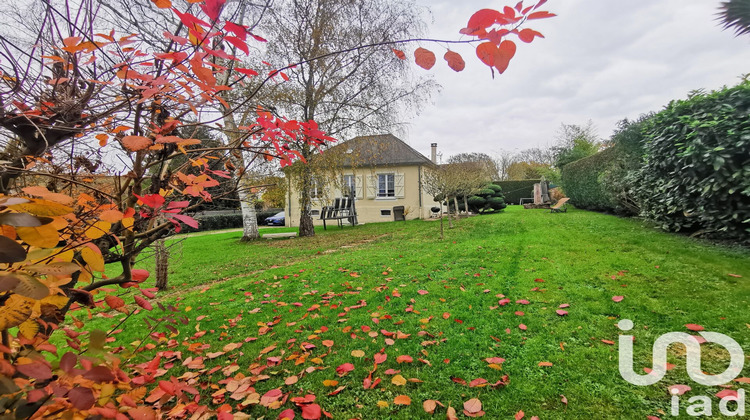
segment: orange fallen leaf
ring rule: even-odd
[[[411,398],[408,396],[404,395],[400,395],[394,398],[394,404],[399,405],[410,405],[411,403]]]
[[[543,367],[549,367],[553,366],[553,363],[545,361],[541,362],[539,362],[538,366]]]

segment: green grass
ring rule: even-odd
[[[267,357],[281,357],[282,362],[262,372],[270,377],[254,385],[259,395],[279,387],[291,397],[314,393],[320,406],[337,418],[427,418],[421,402],[433,398],[456,408],[460,417],[463,403],[471,398],[480,398],[488,419],[510,419],[518,411],[545,419],[644,419],[648,414],[670,419],[668,385],[686,383],[694,389],[682,398],[683,417],[690,395],[713,395],[722,388],[709,388],[690,382],[680,347],[672,347],[669,361],[677,366],[658,384],[641,388],[625,382],[619,375],[617,347],[601,340],[618,341],[617,320],[626,318],[635,321],[636,371],[650,365],[651,345],[659,335],[672,331],[686,331],[685,324],[694,323],[735,338],[750,356],[750,254],[746,249],[721,247],[652,230],[635,220],[582,211],[555,214],[513,206],[501,213],[464,219],[440,241],[437,222],[414,221],[318,231],[316,237],[239,243],[240,232],[186,238],[171,249],[177,261],[171,265],[170,288],[155,300],[173,305],[176,313],[155,308],[148,316],[174,318],[160,323],[154,332],[166,334],[161,342],[150,336],[142,312],[127,321],[111,346],[125,346],[124,356],[143,340],[138,353],[128,363],[140,363],[165,350],[180,351],[183,359],[221,350],[226,344],[255,339],[224,355],[206,361],[204,371],[177,366],[168,373],[177,377],[185,371],[199,372],[204,404],[210,403],[214,386],[226,378],[220,370],[208,376],[208,368],[236,363],[244,376],[257,363],[264,365]],[[704,345],[703,369],[716,374],[729,364],[726,352]],[[372,356],[383,348],[389,357],[372,376],[383,380],[374,390],[363,390],[362,382],[373,366]],[[511,380],[507,388],[471,387],[453,382],[451,378],[499,380],[505,374]],[[276,418],[281,410],[294,406],[289,401],[276,411],[255,405],[244,410],[254,417]],[[86,328],[112,329],[122,315],[110,319],[97,314]],[[422,380],[402,386],[393,385],[386,369],[398,369],[403,377]],[[334,378],[347,388],[333,397],[322,383]],[[312,366],[320,367],[287,387],[283,380]],[[388,346],[381,330],[410,334]],[[502,371],[492,370],[482,358],[503,357]],[[355,370],[338,378],[335,368],[344,363],[354,363]],[[402,393],[412,398],[411,406],[395,406],[392,399]],[[560,304],[570,304],[567,317],[554,313]],[[397,364],[398,355],[411,355],[415,362]],[[211,347],[193,352],[187,347],[196,342]],[[306,359],[299,365],[285,358],[295,354]],[[499,294],[507,296],[512,303],[498,307]],[[352,357],[352,350],[363,350],[365,358]],[[171,336],[165,325],[171,325],[180,333]],[[330,355],[322,340],[333,340]],[[362,330],[364,326],[377,333],[372,338]],[[272,345],[277,348],[261,356],[261,350]],[[316,346],[306,352],[300,344],[310,343]],[[613,302],[614,295],[625,295],[623,302]],[[183,315],[190,319],[185,326],[177,320]],[[378,408],[378,401],[388,401],[388,408]],[[541,361],[553,362],[552,367],[539,367]],[[438,408],[436,416],[445,417],[445,408]],[[525,298],[529,305],[515,303]],[[170,348],[165,339],[175,339]],[[750,376],[748,366],[741,376]]]

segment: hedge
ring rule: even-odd
[[[737,86],[705,94],[694,95],[686,100],[674,101],[650,120],[646,128],[647,141],[645,146],[647,159],[638,176],[637,195],[641,205],[642,215],[670,231],[700,232],[717,238],[750,241],[750,81],[746,81]]]
[[[615,145],[596,154],[567,164],[563,167],[561,175],[562,185],[566,196],[570,198],[571,203],[577,208],[600,211],[617,211],[619,207],[617,202],[602,182],[602,178],[606,171],[613,167],[618,159],[619,147]]]
[[[500,186],[502,189],[506,203],[511,204],[519,204],[521,198],[533,198],[533,185],[542,181],[538,179],[536,180],[499,181],[493,182],[493,184]]]

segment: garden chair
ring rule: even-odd
[[[552,213],[567,212],[567,204],[566,204],[569,199],[570,198],[566,197],[561,199],[555,204],[556,205],[550,207],[550,212]]]

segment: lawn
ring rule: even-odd
[[[651,366],[651,345],[658,336],[671,331],[688,332],[687,323],[734,337],[750,355],[750,253],[745,249],[723,247],[645,228],[641,221],[576,210],[559,215],[513,206],[502,213],[463,219],[439,241],[437,221],[413,221],[321,230],[315,237],[238,243],[239,232],[185,238],[172,246],[171,289],[156,297],[153,311],[134,315],[113,335],[112,349],[122,345],[121,355],[132,363],[150,361],[161,351],[160,365],[177,364],[167,375],[186,375],[202,393],[201,404],[246,403],[245,414],[273,419],[286,409],[295,407],[290,398],[314,393],[318,405],[338,419],[429,418],[421,403],[433,399],[456,409],[462,419],[464,402],[478,398],[487,419],[511,419],[523,410],[526,419],[645,419],[648,415],[670,419],[668,385],[685,384],[693,388],[681,399],[683,418],[689,396],[711,395],[717,412],[719,387],[706,387],[692,382],[686,373],[683,347],[671,346],[668,361],[676,365],[659,384],[641,387],[626,383],[618,372],[618,319],[634,320],[636,372]],[[703,370],[717,374],[728,366],[728,353],[717,347],[703,345]],[[112,330],[123,316],[115,312],[96,315],[86,326]],[[275,388],[290,399],[276,408],[261,407],[257,399]],[[367,377],[383,381],[370,390],[362,386]],[[396,405],[394,399],[402,394],[410,397],[411,405]],[[376,352],[387,356],[373,371]],[[749,388],[748,383],[734,382],[730,389]],[[435,416],[445,418],[447,408],[437,407]],[[739,376],[750,377],[750,366]],[[161,311],[156,302],[172,307]],[[243,380],[253,387],[237,387]]]

